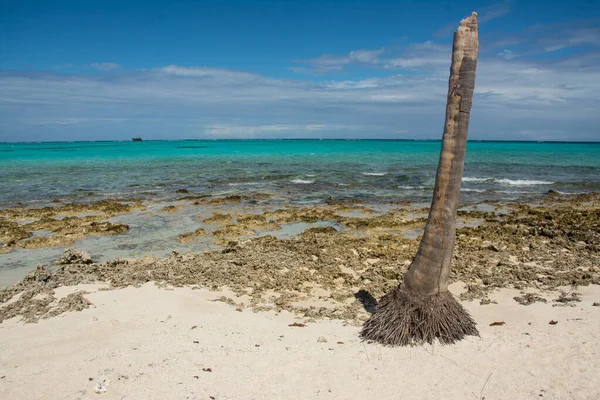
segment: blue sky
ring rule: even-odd
[[[480,52],[470,130],[470,139],[600,141],[600,2],[593,0],[561,2],[537,1],[240,1],[53,1],[3,0],[0,4],[0,141],[77,140],[125,140],[138,135],[146,139],[259,138],[387,138],[432,139],[441,138],[453,31],[460,20],[476,10],[479,14]]]

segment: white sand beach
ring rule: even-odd
[[[0,323],[0,398],[7,399],[380,399],[597,399],[600,393],[599,307],[591,305],[600,300],[600,286],[579,287],[581,301],[570,306],[553,306],[557,293],[541,293],[549,302],[522,306],[511,298],[520,292],[504,288],[491,296],[498,304],[480,305],[478,301],[463,303],[477,322],[481,337],[470,337],[452,346],[427,345],[409,348],[390,348],[360,341],[359,327],[346,325],[340,320],[308,323],[303,328],[289,325],[304,322],[290,313],[236,311],[235,306],[213,301],[220,293],[186,288],[162,289],[149,282],[141,287],[99,291],[100,285],[84,285],[55,289],[58,298],[79,290],[89,291],[85,296],[94,304],[90,308],[27,324],[16,317]],[[451,287],[455,294],[461,291],[461,284]],[[506,322],[499,326],[489,326],[494,322]]]

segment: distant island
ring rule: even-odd
[[[132,141],[142,141],[142,138],[140,137],[136,137],[132,138]]]

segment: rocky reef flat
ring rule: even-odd
[[[181,252],[173,249],[167,257],[117,258],[99,263],[83,249],[84,257],[73,256],[78,251],[70,248],[50,264],[39,264],[21,281],[0,291],[0,300],[3,304],[20,295],[20,299],[0,308],[0,321],[17,316],[33,321],[57,313],[52,291],[61,286],[88,283],[106,283],[113,289],[153,282],[163,287],[189,287],[217,290],[228,289],[234,297],[222,299],[236,307],[257,310],[290,311],[308,319],[329,318],[360,324],[369,314],[364,302],[371,303],[398,284],[416,252],[428,210],[407,203],[378,205],[331,199],[316,205],[274,207],[265,195],[216,197],[187,195],[174,204],[154,206],[156,215],[192,212],[186,216],[196,224],[191,232],[172,233],[171,244],[204,244],[208,250]],[[466,205],[459,212],[459,226],[451,279],[466,286],[460,299],[489,303],[488,294],[499,288],[545,291],[600,283],[600,200],[596,194],[569,196],[550,194],[535,202],[523,203],[490,202]],[[5,209],[0,211],[3,252],[70,245],[88,236],[111,235],[113,246],[128,235],[129,225],[110,222],[110,218],[137,211],[140,219],[154,216],[141,201],[115,201],[84,204],[58,204],[54,207]],[[50,233],[44,236],[36,235],[41,231]]]

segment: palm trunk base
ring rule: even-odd
[[[372,340],[384,345],[397,346],[417,345],[425,343],[432,344],[436,338],[441,344],[452,344],[468,335],[480,336],[475,323],[469,314],[455,298],[447,291],[433,295],[424,295],[410,291],[400,285],[390,293],[384,296],[377,306],[376,311],[364,325],[360,336],[366,340]]]

